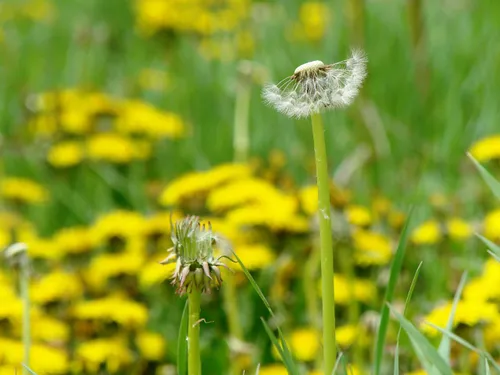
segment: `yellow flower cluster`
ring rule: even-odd
[[[121,100],[103,93],[91,92],[75,89],[68,89],[60,91],[44,93],[30,97],[28,101],[28,107],[35,115],[29,124],[35,136],[58,139],[47,152],[47,161],[55,167],[62,168],[74,166],[86,159],[121,164],[129,163],[134,160],[143,160],[150,157],[154,143],[160,139],[169,138],[175,139],[185,135],[185,126],[181,118],[174,113],[161,111],[148,103],[137,100]]]
[[[306,1],[301,4],[299,11],[299,17],[298,22],[295,23],[293,27],[293,38],[300,41],[305,40],[316,42],[322,39],[325,35],[328,28],[328,24],[330,16],[330,9],[327,2],[321,1]]]
[[[48,191],[42,186],[36,182],[29,179],[16,177],[5,177],[0,182],[0,197],[9,200],[16,202],[34,204],[39,204],[45,202],[49,197]]]
[[[482,139],[473,144],[470,150],[471,155],[480,162],[484,162],[495,159],[500,159],[500,135],[494,135]]]
[[[452,217],[443,222],[433,219],[424,222],[414,229],[411,235],[411,241],[416,245],[432,245],[438,243],[447,237],[455,241],[464,241],[471,237],[473,233],[473,226],[461,218],[456,217]]]

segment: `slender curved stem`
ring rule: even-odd
[[[333,247],[331,223],[331,210],[329,188],[330,189],[324,131],[321,117],[318,113],[311,116],[315,152],[318,192],[318,209],[320,229],[321,278],[322,295],[323,345],[324,375],[332,374],[336,359],[335,318],[334,291],[334,266]]]
[[[200,328],[199,324],[200,314],[200,309],[201,291],[195,289],[194,287],[190,294],[188,292],[189,308],[188,335],[188,375],[201,375],[201,362],[200,357],[199,336]]]

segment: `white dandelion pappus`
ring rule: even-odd
[[[367,58],[361,50],[353,50],[349,59],[334,64],[325,64],[319,60],[306,63],[297,67],[293,74],[277,84],[269,84],[265,86],[262,95],[265,102],[280,112],[290,117],[299,118],[307,117],[313,114],[319,113],[329,109],[346,107],[351,104],[358,93],[362,83],[367,74],[366,69]]]

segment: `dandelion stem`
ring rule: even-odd
[[[332,240],[330,197],[329,190],[329,180],[324,132],[321,116],[318,114],[311,115],[316,163],[318,194],[318,209],[320,228],[321,277],[322,294],[323,330],[323,334],[324,374],[332,374],[335,365],[336,357],[335,322],[334,287],[333,277],[334,271],[333,245]]]
[[[199,335],[200,329],[199,325],[200,313],[200,309],[201,291],[194,287],[193,290],[188,294],[189,308],[188,337],[188,375],[201,375],[201,362],[200,358]]]
[[[233,143],[235,155],[235,161],[240,162],[244,162],[248,159],[249,139],[249,112],[251,93],[251,87],[249,83],[245,82],[240,82],[237,89],[235,110]]]
[[[26,366],[30,367],[30,350],[31,346],[30,323],[30,307],[29,284],[29,260],[28,255],[25,251],[22,255],[20,266],[20,290],[23,306],[23,321],[22,336],[23,340],[24,354],[23,361]],[[24,367],[23,372],[25,375],[29,374],[28,370]]]

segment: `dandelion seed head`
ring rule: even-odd
[[[366,74],[366,67],[367,59],[362,50],[353,50],[349,59],[334,64],[325,64],[321,61],[317,60],[305,63],[296,68],[293,75],[287,77],[276,84],[269,84],[265,86],[262,94],[264,101],[278,111],[290,117],[299,118],[307,117],[313,114],[336,108],[342,108],[351,104],[358,93]]]

